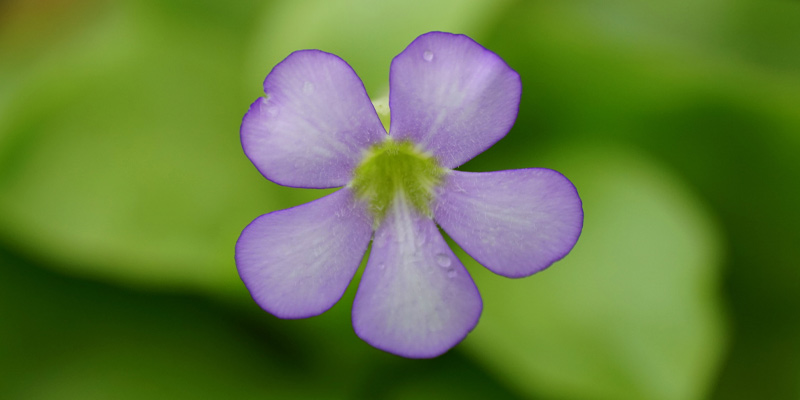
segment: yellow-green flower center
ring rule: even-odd
[[[382,143],[376,145],[369,149],[362,161],[355,170],[354,177],[350,184],[357,198],[367,203],[376,225],[381,222],[394,201],[400,196],[409,204],[425,215],[431,215],[430,205],[434,193],[434,189],[440,182],[446,170],[440,166],[434,157],[419,150],[410,142],[405,141],[397,142],[390,138]]]

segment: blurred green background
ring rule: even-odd
[[[0,3],[0,399],[165,399],[188,398],[436,399],[449,398],[616,399],[800,399],[800,56],[800,2],[787,0],[429,1],[308,0],[227,2],[207,0],[7,0]],[[390,61],[417,35],[433,30],[466,33],[504,58],[523,78],[523,96],[518,121],[506,139],[461,168],[470,172],[544,166],[562,171],[577,185],[586,213],[584,232],[573,252],[546,272],[517,281],[493,275],[457,249],[484,297],[483,319],[465,341],[437,360],[406,360],[372,348],[353,334],[349,314],[356,284],[330,312],[308,320],[282,321],[260,310],[238,280],[232,255],[240,229],[260,214],[309,201],[329,192],[283,188],[264,180],[240,150],[238,124],[271,67],[295,49],[316,48],[339,54],[360,74],[371,96],[386,94]]]

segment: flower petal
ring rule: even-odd
[[[347,183],[365,148],[384,139],[386,134],[360,79],[348,64],[337,56],[317,50],[304,50],[292,53],[269,73],[264,83],[265,96],[255,101],[244,117],[241,128],[241,140],[245,153],[266,178],[283,186],[325,188],[342,186]]]
[[[439,32],[430,32],[417,38],[401,53],[392,60],[390,75],[390,99],[391,121],[390,134],[397,139],[410,139],[435,155],[445,168],[455,168],[482,152],[499,140],[510,130],[517,116],[521,92],[521,82],[518,74],[498,56],[466,36]]]
[[[437,222],[461,247],[477,261],[495,273],[509,277],[520,277],[527,276],[546,268],[569,253],[577,241],[583,225],[583,213],[581,201],[575,188],[567,178],[553,170],[538,168],[478,173],[454,171],[447,175],[434,203],[434,215]]]
[[[320,199],[289,209],[277,211],[258,217],[244,229],[236,245],[236,263],[240,276],[256,302],[265,310],[280,318],[304,318],[320,314],[330,308],[340,299],[356,271],[365,252],[371,236],[371,220],[367,215],[365,206],[355,201],[352,192],[345,188]]]
[[[417,213],[404,201],[396,201],[375,234],[371,254],[361,281],[353,306],[353,325],[358,336],[373,346],[392,353],[411,358],[428,358],[440,355],[462,340],[477,324],[482,308],[480,295],[467,271],[449,248],[432,220]]]

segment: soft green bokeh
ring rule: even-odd
[[[544,398],[609,399],[701,399],[706,397],[725,344],[717,297],[720,248],[720,233],[697,199],[671,174],[635,152],[602,145],[553,152],[542,162],[557,159],[570,166],[561,170],[570,177],[584,200],[585,224],[579,243],[568,257],[534,279],[509,280],[492,274],[461,252],[473,276],[480,284],[485,306],[481,323],[465,344],[479,360],[486,360],[501,379],[527,394],[537,394]]]
[[[298,0],[294,1],[133,0],[11,1],[0,3],[0,317],[0,398],[40,399],[131,398],[528,398],[601,399],[800,398],[800,232],[800,23],[800,2],[786,0],[610,1],[441,0],[437,1]],[[270,69],[292,51],[313,47],[339,55],[355,67],[373,98],[387,95],[389,61],[417,36],[431,30],[465,33],[504,58],[523,78],[523,95],[517,123],[507,137],[461,169],[479,171],[532,167],[557,168],[574,182],[583,199],[587,222],[575,251],[543,273],[515,281],[491,274],[458,250],[483,294],[485,308],[481,322],[463,344],[436,360],[404,360],[372,348],[353,335],[349,314],[358,278],[335,308],[317,318],[281,321],[257,308],[237,277],[232,250],[241,229],[258,215],[306,202],[330,192],[284,188],[266,181],[243,154],[238,139],[239,123]]]

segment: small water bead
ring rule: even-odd
[[[379,264],[379,269],[383,270],[384,268],[385,270],[385,265],[386,264],[383,263]]]
[[[443,268],[447,268],[451,265],[451,261],[450,257],[445,254],[437,254],[436,257],[436,261],[439,266]]]
[[[422,232],[419,232],[415,237],[415,242],[418,247],[423,246],[427,240],[427,236]]]
[[[378,248],[384,247],[386,245],[387,241],[387,233],[383,232],[379,234],[376,234],[375,238],[373,240],[373,244]]]
[[[425,51],[423,54],[423,58],[424,60],[429,62],[433,60],[434,56],[434,54],[430,51]]]
[[[454,278],[458,275],[457,274],[456,270],[451,268],[451,269],[448,270],[447,274],[448,278]]]

